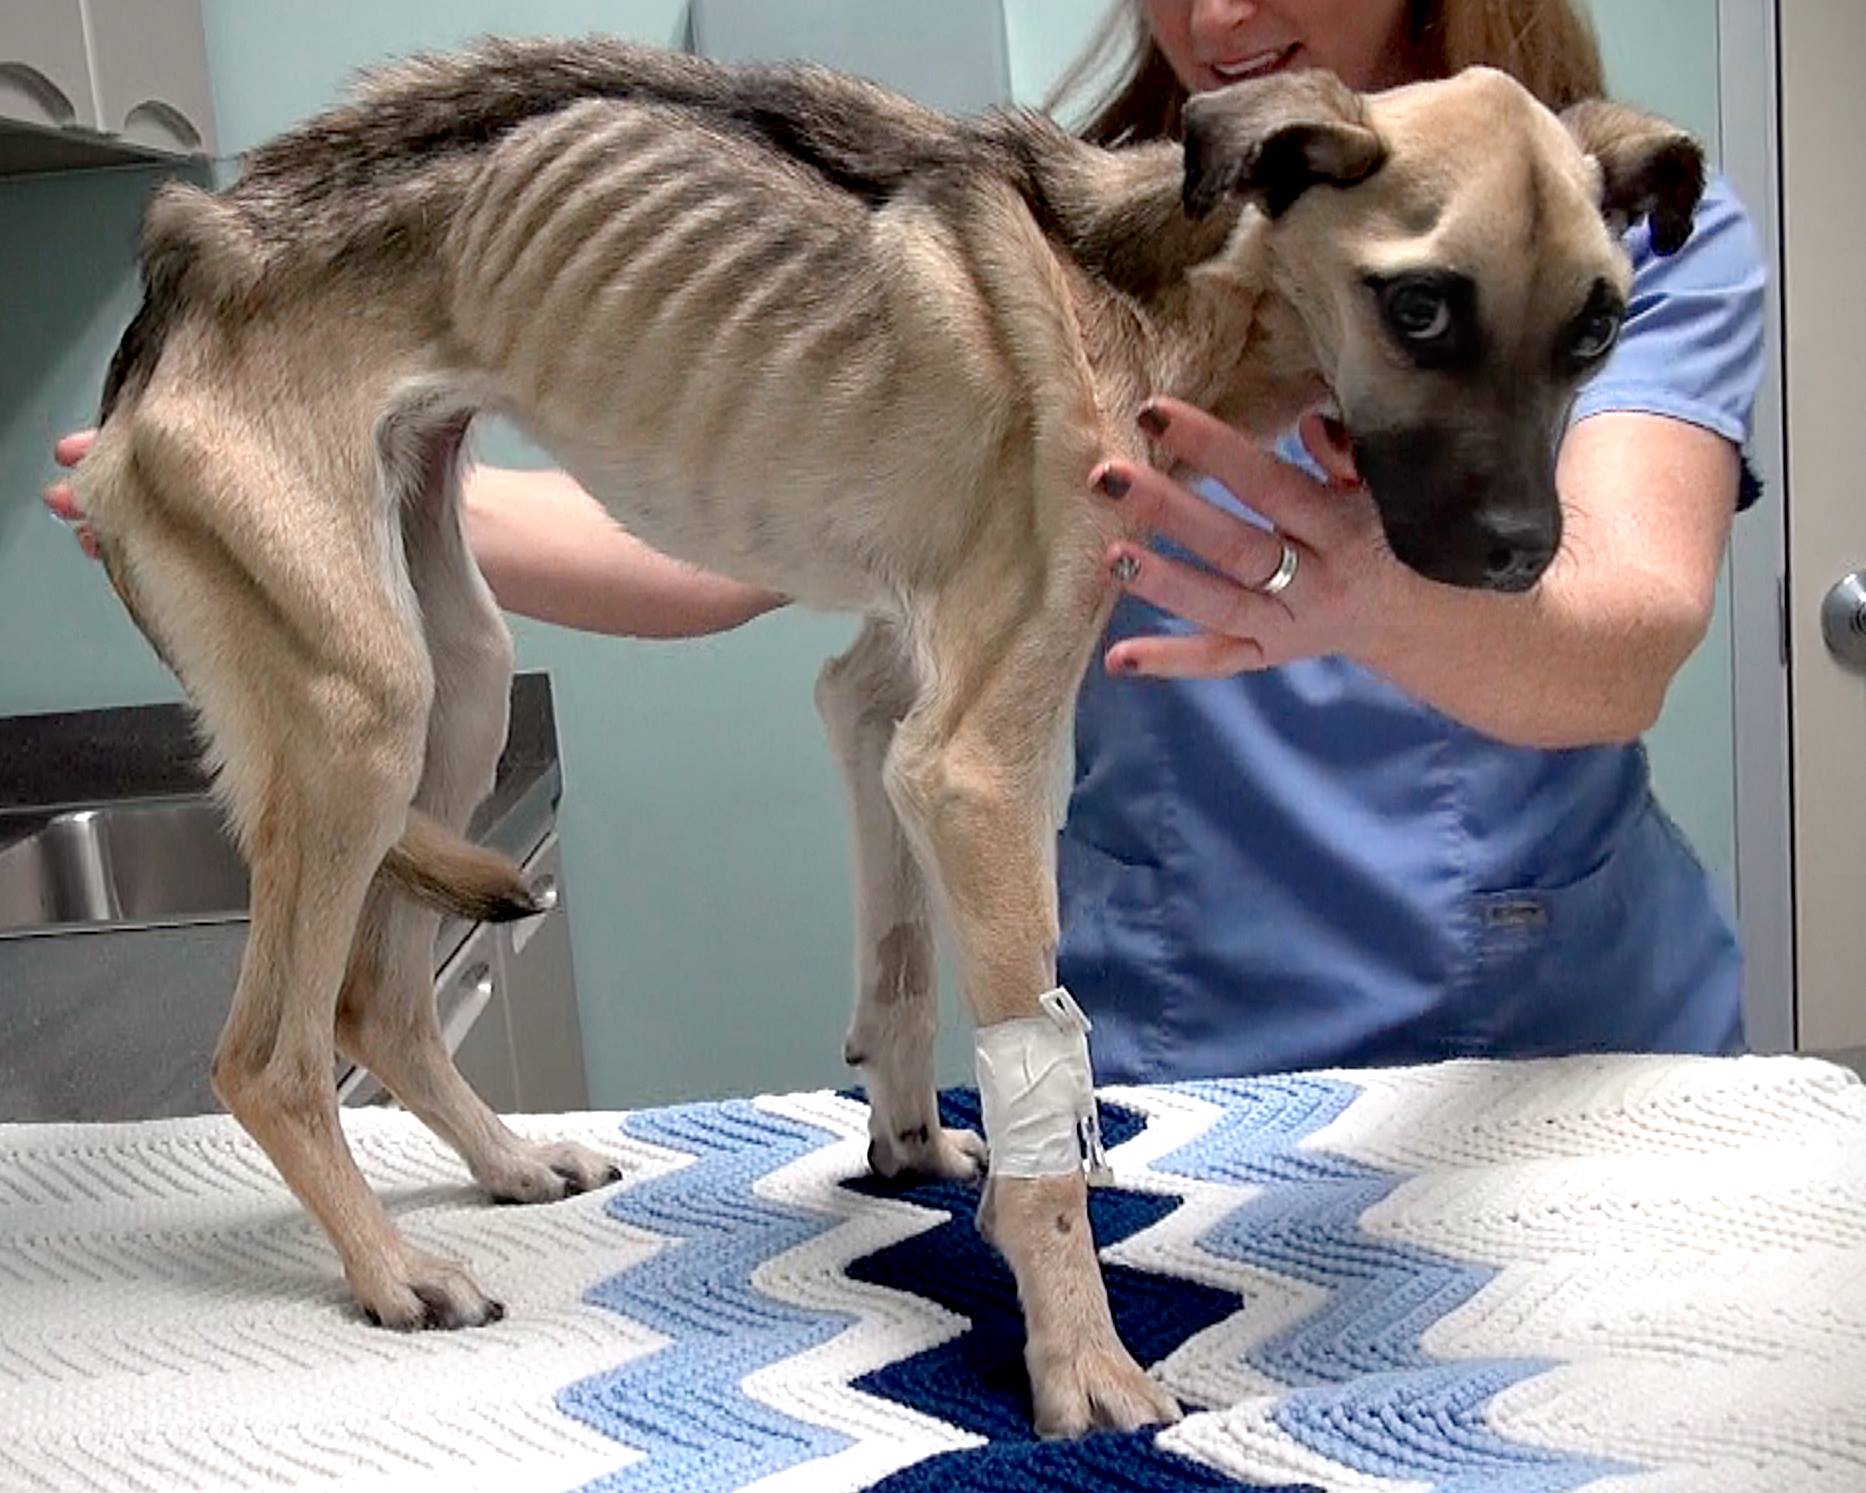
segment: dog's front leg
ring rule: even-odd
[[[1046,1179],[990,1178],[979,1211],[980,1229],[1005,1256],[1016,1279],[1027,1332],[1025,1357],[1031,1383],[1036,1428],[1044,1436],[1075,1436],[1097,1428],[1128,1430],[1179,1419],[1179,1409],[1164,1389],[1141,1369],[1120,1341],[1113,1324],[1088,1219],[1086,1178],[1080,1174]]]
[[[1178,1418],[1177,1406],[1125,1351],[1115,1330],[1089,1225],[1082,1137],[1097,1151],[1086,1044],[1071,1001],[1054,986],[1058,927],[1049,790],[1067,711],[1104,614],[1092,595],[1067,606],[1067,585],[1033,586],[979,573],[965,593],[942,597],[923,640],[934,667],[918,703],[898,728],[885,771],[889,797],[935,869],[953,925],[979,1041],[991,1170],[980,1223],[1012,1268],[1023,1309],[1036,1424],[1044,1436],[1076,1435],[1097,1428],[1131,1429]],[[1032,612],[1004,614],[1032,596],[1049,599]]]

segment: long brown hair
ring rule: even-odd
[[[1604,94],[1604,71],[1598,43],[1588,18],[1573,0],[1410,0],[1408,21],[1411,71],[1423,78],[1448,76],[1472,65],[1488,65],[1509,73],[1554,110]],[[1111,10],[1085,53],[1064,76],[1048,101],[1053,108],[1082,93],[1119,58],[1124,58],[1115,81],[1089,103],[1081,133],[1089,141],[1110,145],[1177,136],[1186,91],[1147,28],[1137,0],[1121,0]]]

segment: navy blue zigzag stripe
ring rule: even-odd
[[[1001,1256],[980,1237],[973,1221],[979,1192],[975,1184],[918,1182],[903,1186],[864,1176],[843,1184],[859,1194],[900,1197],[950,1215],[944,1224],[851,1264],[851,1277],[929,1299],[969,1320],[971,1327],[949,1342],[856,1380],[855,1387],[989,1438],[986,1447],[944,1453],[904,1469],[875,1486],[874,1493],[998,1493],[1004,1490],[1237,1490],[1245,1486],[1221,1472],[1160,1449],[1156,1432],[1098,1433],[1073,1443],[1036,1440],[1023,1358],[1024,1332],[1012,1278]],[[1243,1304],[1235,1294],[1115,1264],[1104,1267],[1115,1322],[1123,1341],[1143,1365],[1160,1361],[1193,1335],[1232,1315]],[[1177,1208],[1178,1199],[1104,1187],[1090,1193],[1090,1219],[1097,1245],[1104,1248],[1148,1227]],[[939,1096],[944,1123],[976,1129],[980,1121],[976,1093],[952,1090]],[[1111,1147],[1134,1137],[1145,1123],[1134,1111],[1102,1103],[1103,1136]]]

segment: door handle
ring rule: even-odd
[[[1830,655],[1847,668],[1866,673],[1866,572],[1854,571],[1845,576],[1828,590],[1822,602],[1821,619],[1823,638]]]

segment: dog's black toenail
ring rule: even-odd
[[[603,1180],[605,1186],[620,1182],[624,1176],[620,1166],[611,1165],[606,1171]]]
[[[413,1290],[425,1309],[420,1324],[424,1328],[438,1328],[455,1325],[457,1320],[451,1303],[443,1291],[434,1286],[416,1285]]]
[[[925,1146],[929,1141],[930,1136],[929,1128],[924,1125],[897,1132],[897,1138],[901,1143]]]
[[[553,1166],[552,1170],[565,1184],[564,1197],[581,1195],[587,1188],[580,1174],[572,1167],[566,1164],[562,1166]]]
[[[506,1309],[503,1303],[496,1300],[488,1301],[487,1313],[482,1325],[488,1325],[502,1321],[506,1315]]]

